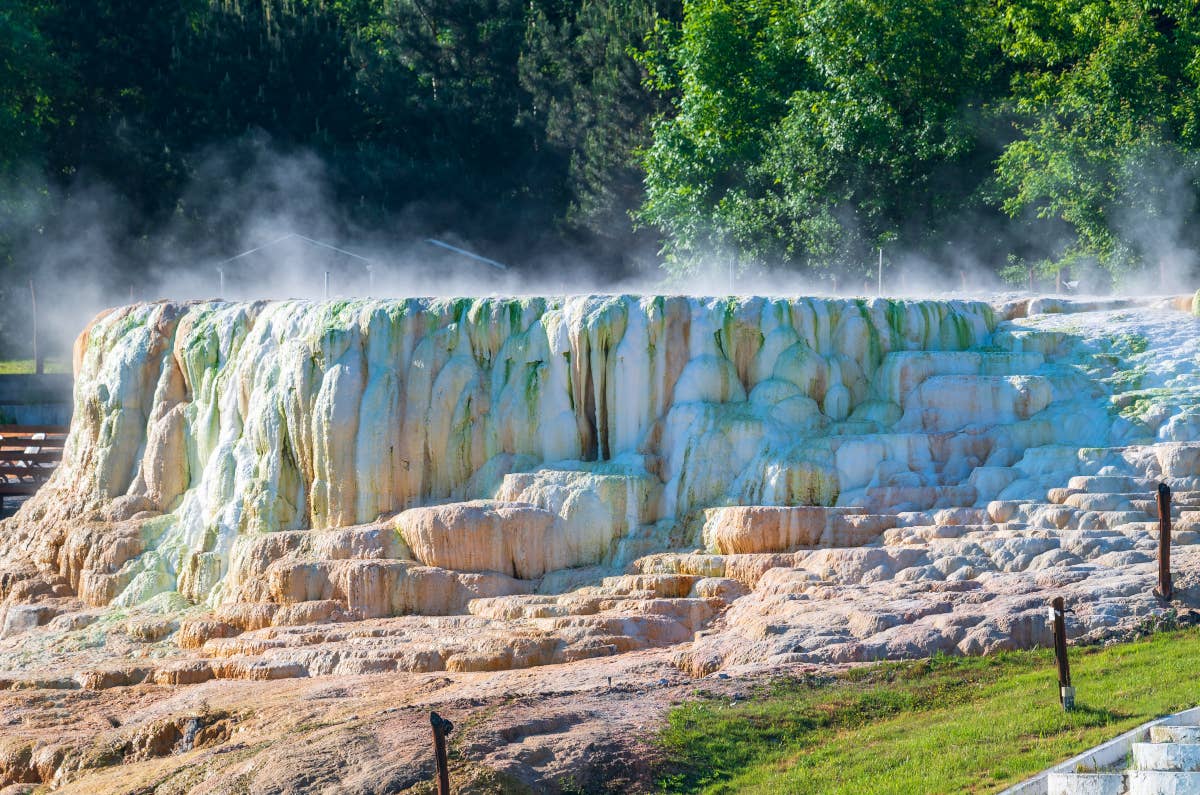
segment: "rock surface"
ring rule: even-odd
[[[298,755],[238,700],[268,698],[277,717],[326,689],[401,677],[410,711],[433,689],[444,706],[478,693],[609,693],[621,706],[574,707],[569,698],[509,711],[533,727],[478,732],[469,759],[542,790],[570,771],[589,770],[597,781],[631,763],[619,753],[597,768],[580,736],[628,711],[652,722],[663,710],[644,682],[949,653],[980,654],[1047,643],[1045,603],[1060,594],[1072,605],[1071,639],[1092,642],[1145,630],[1163,619],[1164,607],[1153,595],[1158,528],[1153,493],[1160,481],[1173,488],[1178,603],[1196,603],[1200,552],[1200,323],[1173,301],[1088,303],[1045,298],[992,305],[982,302],[608,296],[552,299],[153,304],[114,309],[96,319],[78,341],[76,411],[64,461],[49,484],[0,530],[0,704],[16,712],[55,702],[86,710],[84,695],[136,706],[136,727],[101,727],[114,754],[97,758],[89,728],[57,737],[52,722],[0,728],[0,786],[26,781],[104,790],[114,759],[148,777],[162,759],[201,755],[218,792],[248,769],[217,759],[221,748],[272,747],[257,786],[299,786]],[[417,756],[389,745],[366,792],[429,775]],[[373,743],[400,742],[377,702],[356,695],[356,710],[371,702]],[[639,696],[626,698],[598,685],[603,670],[639,677]],[[216,714],[192,709],[220,687],[235,688]],[[366,760],[373,752],[348,729],[340,736]]]

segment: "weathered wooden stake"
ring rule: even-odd
[[[1066,711],[1074,707],[1074,690],[1071,684],[1071,680],[1067,650],[1065,626],[1065,603],[1063,597],[1057,597],[1052,601],[1051,616],[1053,623],[1054,647],[1057,666],[1060,702]]]
[[[1158,584],[1157,593],[1162,599],[1169,600],[1173,598],[1173,588],[1170,561],[1171,537],[1171,489],[1164,483],[1158,483],[1156,496],[1159,522],[1159,546],[1158,550],[1159,566]]]
[[[34,367],[36,375],[44,373],[44,354],[39,350],[37,301],[34,281],[31,277],[29,281],[29,286],[31,295],[32,317],[32,336]]]
[[[430,716],[434,742],[435,760],[438,778],[438,789],[439,795],[450,795],[450,788],[448,768],[446,738],[454,729],[452,722],[443,718],[435,711],[431,711]]]

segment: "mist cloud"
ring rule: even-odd
[[[66,189],[6,191],[10,234],[16,237],[16,260],[38,285],[43,347],[62,355],[88,320],[103,308],[135,300],[227,298],[233,300],[325,297],[325,273],[329,273],[330,297],[674,292],[691,294],[874,295],[877,291],[876,262],[864,263],[859,276],[807,274],[738,260],[732,253],[715,252],[687,277],[673,277],[659,268],[656,250],[633,252],[634,270],[616,273],[583,248],[571,248],[555,230],[513,229],[513,237],[522,243],[498,251],[495,242],[474,240],[446,221],[457,216],[445,206],[412,205],[388,224],[364,224],[337,194],[336,177],[312,151],[284,151],[260,133],[231,145],[198,152],[193,177],[181,190],[177,213],[154,225],[138,215],[127,200],[99,181],[80,174]],[[1195,212],[1192,171],[1165,160],[1131,170],[1130,197],[1113,221],[1149,261],[1160,262],[1166,279],[1134,278],[1121,285],[1123,291],[1161,294],[1187,291],[1199,257],[1188,233]],[[894,296],[982,296],[1015,289],[999,280],[1002,257],[1022,243],[1007,229],[989,228],[965,210],[962,221],[939,248],[908,248],[902,240],[884,250],[883,293]],[[27,336],[28,287],[10,284],[4,295],[11,348]],[[427,244],[432,237],[507,262],[512,267],[503,271]],[[340,254],[293,237],[264,246],[292,234],[338,246],[358,256]],[[235,254],[258,248],[257,252],[229,261]]]

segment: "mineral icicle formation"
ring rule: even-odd
[[[1178,560],[1187,561],[1200,528],[1200,321],[1190,315],[1191,296],[1158,304],[1037,299],[1012,302],[598,296],[565,298],[154,304],[115,308],[96,318],[77,341],[75,413],[62,467],[1,531],[3,618],[0,663],[14,683],[41,675],[28,660],[56,659],[84,687],[383,671],[488,670],[533,666],[677,644],[676,664],[692,674],[743,664],[850,661],[946,652],[974,654],[1044,642],[1047,593],[1067,594],[1082,634],[1097,637],[1134,626],[1153,612],[1154,484],[1164,480],[1176,490]],[[72,671],[58,641],[70,637],[151,650],[152,664]]]

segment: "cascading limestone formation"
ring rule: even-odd
[[[943,621],[922,645],[897,645],[892,619],[848,621],[841,605],[908,603],[1001,581],[984,574],[1020,575],[1079,562],[1083,577],[1124,575],[1084,561],[1141,565],[1149,539],[1135,491],[1166,472],[1186,489],[1193,474],[1176,461],[1200,435],[1200,382],[1184,352],[1195,347],[1196,322],[1173,306],[1078,305],[1046,298],[1010,303],[739,297],[596,296],[552,298],[160,303],[115,308],[97,317],[77,341],[75,413],[62,467],[0,535],[3,635],[86,624],[77,611],[107,606],[189,619],[160,632],[216,661],[290,646],[289,626],[447,615],[442,624],[397,624],[364,631],[370,650],[282,659],[272,671],[473,670],[567,661],[649,645],[684,642],[733,603],[724,620],[746,630],[699,640],[680,664],[694,670],[783,655],[836,660],[950,649],[973,652],[1024,642]],[[202,674],[163,673],[167,682],[228,673],[235,664],[210,662]],[[1059,533],[1096,530],[1107,540],[1075,548]],[[823,587],[821,620],[807,616],[808,594]],[[790,630],[761,622],[792,611]],[[1129,614],[1109,611],[1095,625],[1110,626]],[[1142,333],[1154,323],[1164,345],[1151,344]],[[1081,329],[1061,318],[1091,318]]]
[[[960,350],[980,342],[996,321],[983,303],[611,297],[586,298],[159,304],[136,305],[104,313],[81,335],[77,347],[76,415],[62,468],[28,513],[45,512],[64,522],[98,512],[108,522],[143,519],[144,548],[107,581],[88,585],[94,600],[136,604],[174,590],[190,601],[221,602],[245,579],[244,548],[263,533],[360,525],[403,509],[454,499],[493,498],[536,504],[515,518],[523,533],[510,539],[482,526],[493,513],[481,510],[464,527],[431,526],[414,515],[399,528],[421,561],[450,568],[501,571],[524,578],[603,560],[616,540],[659,519],[681,521],[697,509],[742,500],[768,504],[830,504],[870,479],[854,462],[840,461],[822,443],[834,422],[872,433],[901,411],[892,368],[871,388],[884,356],[895,350]],[[1020,387],[1003,383],[974,401],[976,411],[1024,394]],[[538,473],[548,461],[564,472]]]

